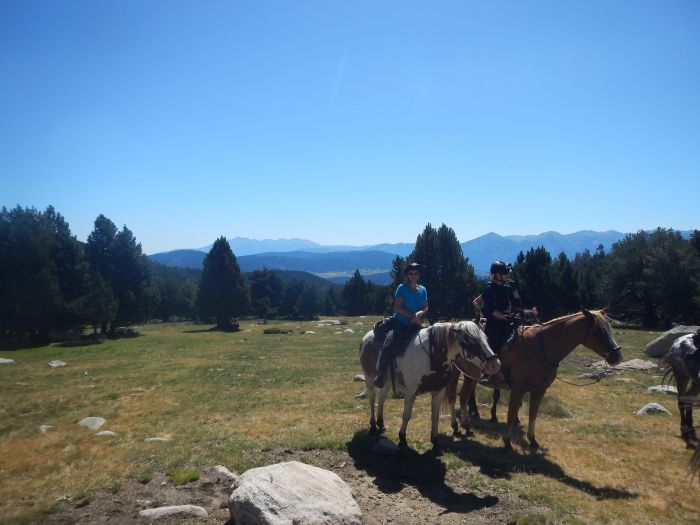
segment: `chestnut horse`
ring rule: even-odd
[[[476,362],[479,370],[483,367],[487,374],[494,374],[498,372],[500,365],[498,358],[489,347],[486,337],[482,330],[472,321],[462,321],[458,323],[437,323],[430,327],[421,329],[409,342],[405,352],[396,356],[390,375],[387,379],[383,388],[378,389],[377,416],[375,420],[375,400],[376,394],[374,380],[377,374],[377,362],[381,348],[375,340],[373,331],[369,331],[363,338],[359,348],[359,356],[364,373],[370,408],[370,434],[376,434],[384,431],[383,408],[388,391],[392,384],[398,383],[405,391],[403,417],[401,428],[399,432],[399,447],[407,448],[406,434],[407,426],[411,417],[413,405],[418,394],[428,392],[432,392],[431,441],[436,447],[439,414],[447,383],[450,378],[452,362],[460,355],[470,362]]]
[[[556,377],[559,363],[579,345],[583,345],[605,358],[608,363],[614,366],[622,361],[621,348],[614,339],[611,327],[603,311],[591,311],[584,309],[581,312],[551,320],[543,324],[526,327],[517,339],[501,352],[502,372],[505,382],[494,385],[485,384],[485,386],[511,389],[508,411],[507,425],[503,438],[506,451],[512,449],[511,437],[525,393],[530,392],[528,429],[527,434],[531,449],[538,449],[539,445],[535,437],[535,425],[540,404],[545,393]],[[476,384],[476,380],[465,373],[464,383],[460,393],[460,417],[462,425],[469,431],[469,420],[467,401]],[[458,381],[461,371],[455,369],[447,388],[448,402],[451,408],[453,430],[457,433],[457,424],[454,407]]]

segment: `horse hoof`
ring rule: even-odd
[[[405,438],[400,437],[398,445],[399,449],[402,450],[402,451],[407,449],[408,447],[407,442]]]
[[[531,451],[535,451],[539,450],[540,446],[534,439],[530,441],[529,447]]]
[[[498,423],[498,418],[496,416],[492,416],[490,419],[490,422],[493,423]]]
[[[469,414],[469,418],[472,419],[478,420],[480,419],[480,415],[478,411],[470,411]]]
[[[502,450],[503,453],[509,453],[513,452],[513,449],[509,439],[508,441],[504,441],[504,446]]]

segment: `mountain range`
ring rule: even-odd
[[[228,240],[242,271],[248,272],[263,268],[302,271],[309,272],[337,283],[343,283],[357,268],[368,280],[383,284],[391,281],[389,274],[395,256],[405,257],[411,253],[415,245],[411,243],[382,244],[362,246],[322,245],[303,239],[258,240],[236,237]],[[586,250],[593,252],[601,245],[607,253],[613,245],[628,234],[612,230],[601,232],[584,230],[570,234],[562,234],[550,231],[535,235],[516,236],[502,236],[495,233],[489,233],[461,244],[463,253],[479,274],[486,275],[491,263],[495,258],[513,263],[519,252],[542,246],[555,258],[563,251],[570,259]],[[211,246],[198,249],[183,249],[149,255],[152,260],[168,266],[191,268],[201,268],[204,259]],[[691,231],[680,231],[683,237],[689,238]]]

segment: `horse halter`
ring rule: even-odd
[[[490,356],[486,355],[481,346],[470,341],[464,343],[464,339],[466,336],[466,331],[462,330],[458,330],[460,331],[458,342],[464,358],[469,359],[477,358],[483,361],[484,364],[494,359],[498,359],[498,356],[494,353]],[[476,347],[476,350],[472,350]]]
[[[589,335],[592,329],[596,323],[596,319],[594,315],[590,315],[582,343],[585,347]],[[619,356],[621,352],[621,346],[617,345],[607,350],[605,359],[609,365],[612,361],[611,356]]]

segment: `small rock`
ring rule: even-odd
[[[614,370],[610,368],[605,368],[594,372],[586,373],[577,376],[582,379],[594,379],[598,381],[614,374]]]
[[[661,405],[654,403],[648,403],[637,412],[636,415],[647,415],[661,413],[659,414],[671,415],[671,412]]]
[[[309,330],[308,330],[303,333],[305,334],[316,334],[316,332]]]
[[[634,359],[627,361],[623,362],[611,368],[625,370],[643,370],[654,369],[658,368],[658,364],[640,359]],[[596,368],[605,368],[610,366],[604,361],[603,360],[592,363],[590,366]]]
[[[55,426],[49,425],[41,425],[39,428],[42,433],[46,433],[50,432],[55,431]]]
[[[54,368],[62,367],[66,366],[66,363],[60,360],[53,360],[48,363],[49,367]]]
[[[16,363],[16,361],[12,359],[0,358],[0,364],[9,364]]]
[[[356,375],[355,375],[353,379],[353,382],[365,382],[366,379],[364,375],[360,374]]]
[[[647,392],[652,393],[664,393],[676,395],[678,392],[676,387],[672,385],[658,385],[656,386],[648,387]]]
[[[191,517],[208,518],[208,512],[202,507],[194,505],[177,505],[175,506],[169,506],[145,509],[140,511],[139,514],[142,517],[156,519],[170,517],[187,518]]]
[[[150,437],[143,440],[146,442],[167,442],[171,440],[168,438],[154,437]]]
[[[239,476],[233,472],[231,471],[226,467],[222,465],[217,465],[213,467],[213,470],[224,477],[230,480],[236,480]]]
[[[364,389],[360,392],[358,393],[353,397],[356,399],[362,399],[367,398],[367,391],[368,390]]]
[[[119,435],[115,433],[115,432],[107,430],[103,431],[101,431],[96,433],[97,436],[103,436],[116,437]]]
[[[101,417],[87,417],[83,419],[78,423],[81,427],[82,426],[86,427],[92,430],[97,430],[106,423],[106,419]]]
[[[354,333],[354,330],[351,328],[346,328],[346,329],[342,331],[345,333]]]

